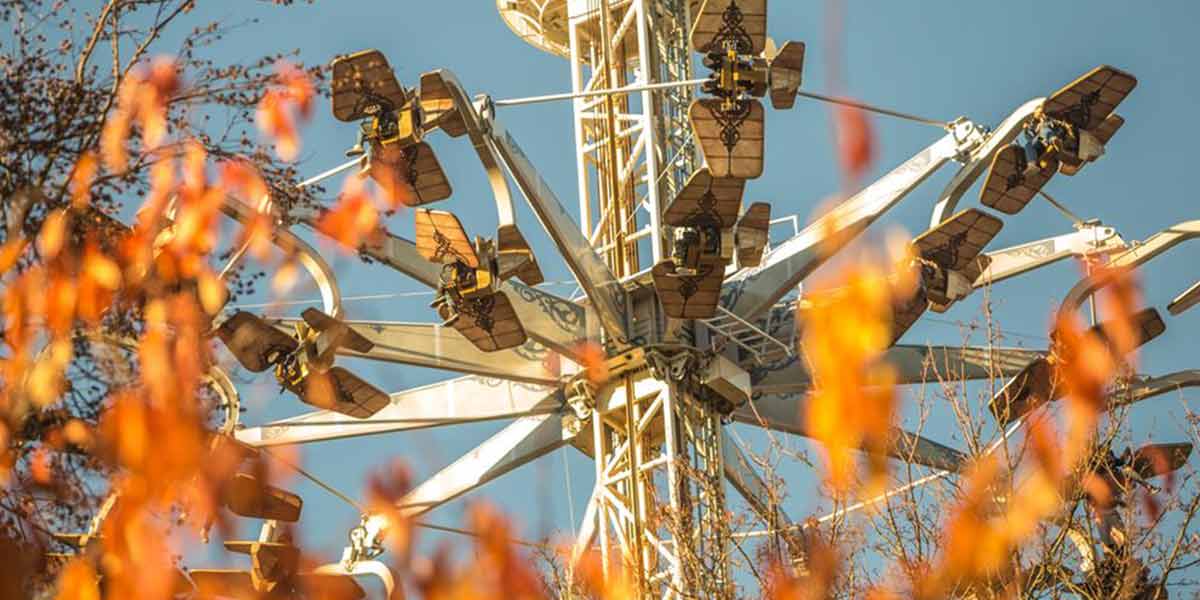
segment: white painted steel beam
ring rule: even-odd
[[[911,192],[948,161],[967,155],[981,144],[984,138],[981,130],[970,121],[958,121],[949,133],[874,183],[840,204],[790,239],[771,249],[764,257],[761,266],[740,271],[728,279],[723,287],[721,305],[745,319],[750,320],[764,313],[827,260]],[[826,238],[829,231],[838,232],[835,240]]]
[[[361,419],[326,410],[320,410],[250,428],[236,430],[235,437],[241,442],[256,447],[304,443],[453,425],[471,422],[551,414],[560,410],[564,401],[557,389],[475,376],[467,376],[391,394],[391,404],[370,417]]]
[[[346,320],[342,322],[373,343],[374,347],[369,352],[358,352],[344,346],[336,348],[339,355],[446,370],[520,382],[552,386],[559,384],[558,377],[548,371],[546,365],[547,349],[536,342],[530,341],[519,347],[491,352],[483,352],[453,328],[434,324],[418,323],[362,321]],[[299,319],[279,319],[275,326],[287,333],[294,332]]]
[[[736,410],[732,415],[735,421],[783,432],[808,437],[805,421],[804,408],[806,403],[800,394],[776,394],[761,397],[749,404]],[[962,452],[897,427],[893,427],[894,445],[889,454],[892,458],[937,469],[957,472],[966,464],[967,458]]]
[[[896,367],[899,384],[935,383],[941,381],[978,380],[1013,376],[1033,360],[1046,353],[1018,348],[989,348],[977,346],[936,346],[899,344],[888,349],[884,359]],[[745,366],[751,374],[754,391],[764,393],[804,392],[811,387],[811,376],[799,356],[764,366],[756,366],[751,359]]]
[[[492,121],[489,135],[513,178],[558,249],[568,267],[591,302],[600,324],[608,334],[618,340],[628,339],[626,317],[628,303],[625,291],[609,267],[594,249],[581,231],[577,220],[568,213],[512,136],[499,122]]]
[[[522,417],[416,487],[399,502],[400,510],[410,517],[423,514],[555,450],[570,442],[563,432],[562,414],[551,414]]]

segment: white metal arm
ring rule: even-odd
[[[1173,315],[1178,315],[1200,302],[1200,280],[1174,298],[1168,306],[1169,312]]]
[[[509,132],[494,117],[489,123],[488,137],[542,224],[555,243],[568,267],[591,302],[601,325],[608,334],[618,340],[626,340],[628,336],[626,319],[627,300],[625,291],[609,267],[580,230],[577,221],[565,209]]]
[[[320,410],[250,428],[236,431],[235,436],[240,442],[256,447],[305,443],[452,425],[473,422],[549,414],[561,410],[564,401],[557,389],[476,376],[468,376],[432,384],[391,394],[391,403],[372,416],[361,419],[326,410]]]
[[[1123,239],[1113,228],[1098,224],[1087,224],[1073,232],[984,254],[991,259],[988,268],[982,272],[973,284],[975,288],[1002,281],[1051,264],[1072,256],[1081,257],[1100,254],[1108,254],[1124,250],[1127,246]]]
[[[516,348],[487,352],[480,350],[456,330],[436,324],[395,322],[357,321],[341,321],[372,343],[372,349],[366,352],[359,352],[344,346],[338,346],[336,351],[338,355],[440,369],[495,378],[542,385],[558,385],[558,378],[547,371],[544,361],[548,350],[532,340]],[[291,335],[301,319],[278,319],[276,327]]]
[[[747,405],[740,408],[731,415],[734,420],[743,423],[801,436],[808,437],[803,410],[806,402],[797,394],[766,395],[754,401],[753,406]],[[966,464],[967,458],[963,453],[898,427],[893,427],[894,444],[888,453],[892,458],[941,470],[957,472]]]
[[[759,267],[740,271],[723,285],[721,305],[745,319],[752,319],[766,311],[829,258],[911,192],[948,161],[965,157],[985,140],[983,131],[971,121],[961,120],[954,124],[949,133],[880,179],[818,219],[794,237],[771,249]],[[834,240],[827,237],[831,231],[836,233]]]
[[[1014,376],[1030,362],[1045,353],[1018,348],[992,348],[969,346],[902,345],[889,347],[884,359],[898,370],[898,384],[914,384],[944,380],[974,380]],[[750,368],[755,391],[766,393],[806,392],[811,386],[811,376],[804,364],[798,357],[784,363]]]
[[[1108,409],[1137,403],[1156,396],[1190,387],[1200,387],[1200,368],[1175,372],[1167,375],[1151,378],[1138,382],[1132,383],[1126,393],[1112,396],[1108,404]]]
[[[522,417],[416,487],[399,502],[401,511],[410,516],[420,515],[483,485],[567,444],[570,438],[564,434],[561,413]]]

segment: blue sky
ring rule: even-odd
[[[1083,218],[1100,218],[1132,242],[1197,214],[1190,176],[1200,127],[1193,115],[1200,88],[1193,61],[1200,56],[1195,3],[1181,1],[1144,3],[1016,0],[1002,4],[954,1],[870,2],[848,0],[845,18],[845,92],[872,103],[939,119],[967,118],[993,126],[1025,100],[1050,93],[1097,64],[1108,63],[1134,73],[1141,83],[1119,111],[1128,119],[1103,159],[1075,178],[1056,177],[1046,189]],[[242,2],[200,2],[198,17],[259,18],[227,38],[219,59],[297,48],[305,62],[324,63],[335,55],[375,46],[385,52],[404,84],[412,85],[421,71],[451,68],[471,93],[487,93],[498,99],[570,90],[567,63],[522,43],[502,24],[491,1],[385,2],[354,0],[283,9]],[[775,215],[798,214],[802,220],[839,188],[827,106],[801,99],[790,112],[769,111],[765,176],[747,185],[747,201],[771,201]],[[320,444],[303,449],[304,465],[337,487],[358,494],[368,470],[402,457],[421,480],[504,426],[492,423]],[[591,486],[591,462],[575,451],[566,449],[510,475],[469,498],[494,501],[517,519],[526,538],[572,531],[571,514],[580,515]],[[569,103],[501,109],[499,115],[570,211],[575,209],[576,182]],[[998,285],[994,291],[995,315],[1010,344],[1042,348],[1050,311],[1079,276],[1078,266],[1067,262]],[[454,186],[456,195],[442,206],[458,213],[471,233],[490,234],[495,226],[487,185],[468,141],[437,134],[431,140]],[[777,40],[796,39],[808,43],[805,89],[826,92],[825,3],[819,1],[775,0],[770,9],[770,32]],[[301,536],[333,558],[358,518],[354,510],[299,479],[292,484],[306,499]],[[1147,303],[1160,308],[1197,278],[1197,241],[1154,261],[1142,271]],[[1200,324],[1200,310],[1167,319],[1168,333],[1145,348],[1142,371],[1157,375],[1198,366],[1187,341]],[[334,120],[324,102],[304,132],[303,169],[312,174],[341,162],[343,150],[353,144],[354,128]],[[879,149],[872,180],[940,137],[936,129],[883,117],[873,117]],[[992,250],[1071,231],[1070,223],[1042,201],[1035,201],[1019,215],[1007,218]],[[342,257],[336,262],[346,296],[424,291],[400,274]],[[1134,439],[1182,440],[1183,396],[1165,396],[1134,411]],[[903,338],[906,343],[959,343],[961,323],[980,319],[979,295],[918,324]],[[932,203],[954,170],[953,165],[940,172],[876,225],[874,232],[897,226],[919,233],[928,222]],[[434,321],[426,295],[347,304],[350,318]],[[307,408],[289,395],[275,396],[271,381],[242,386],[250,400],[249,423],[301,413]],[[446,379],[450,373],[361,362],[363,376],[390,391]],[[526,205],[518,207],[519,222],[537,249],[549,282],[570,279]],[[787,507],[795,518],[813,513],[816,503],[803,495],[814,480],[809,466],[782,464],[792,494]],[[962,445],[944,406],[937,407],[926,434],[951,445]],[[457,501],[428,515],[429,521],[458,525],[465,502]],[[411,216],[398,215],[389,226],[411,237]],[[739,427],[739,435],[760,446],[763,436]],[[978,206],[976,190],[971,191],[959,206]],[[427,544],[445,538],[427,531]]]

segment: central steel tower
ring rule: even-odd
[[[667,252],[665,231],[660,222],[663,208],[683,186],[698,163],[687,114],[692,87],[644,89],[655,84],[691,80],[692,57],[688,39],[691,17],[700,2],[693,0],[498,0],[500,14],[514,33],[535,47],[567,59],[574,98],[573,127],[578,174],[579,215],[582,232],[630,292],[633,303],[631,335],[668,340],[694,340],[695,331],[656,331],[665,322],[646,283],[649,269]],[[615,360],[612,375],[619,384],[591,397],[584,390],[575,398],[580,428],[590,426],[596,481],[577,543],[577,555],[597,547],[609,571],[617,559],[634,574],[644,595],[658,597],[690,596],[721,597],[731,592],[728,558],[730,532],[725,507],[721,419],[715,408],[676,384],[679,372],[696,368],[691,354],[672,356],[637,349],[630,351],[629,364],[650,366],[621,373],[621,356]],[[625,93],[585,95],[593,91],[633,88]]]

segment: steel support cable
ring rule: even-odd
[[[901,119],[945,129],[949,127],[950,121],[932,119],[881,107],[844,98],[797,90],[796,96],[825,102],[847,106]]]
[[[609,89],[543,95],[494,101],[494,106],[515,106],[602,96],[607,96],[699,85],[709,80],[705,78],[680,81],[638,85]],[[799,97],[857,108],[863,110],[944,129],[948,127],[949,121],[928,118],[896,110],[881,107],[845,98],[798,90],[795,94]]]

